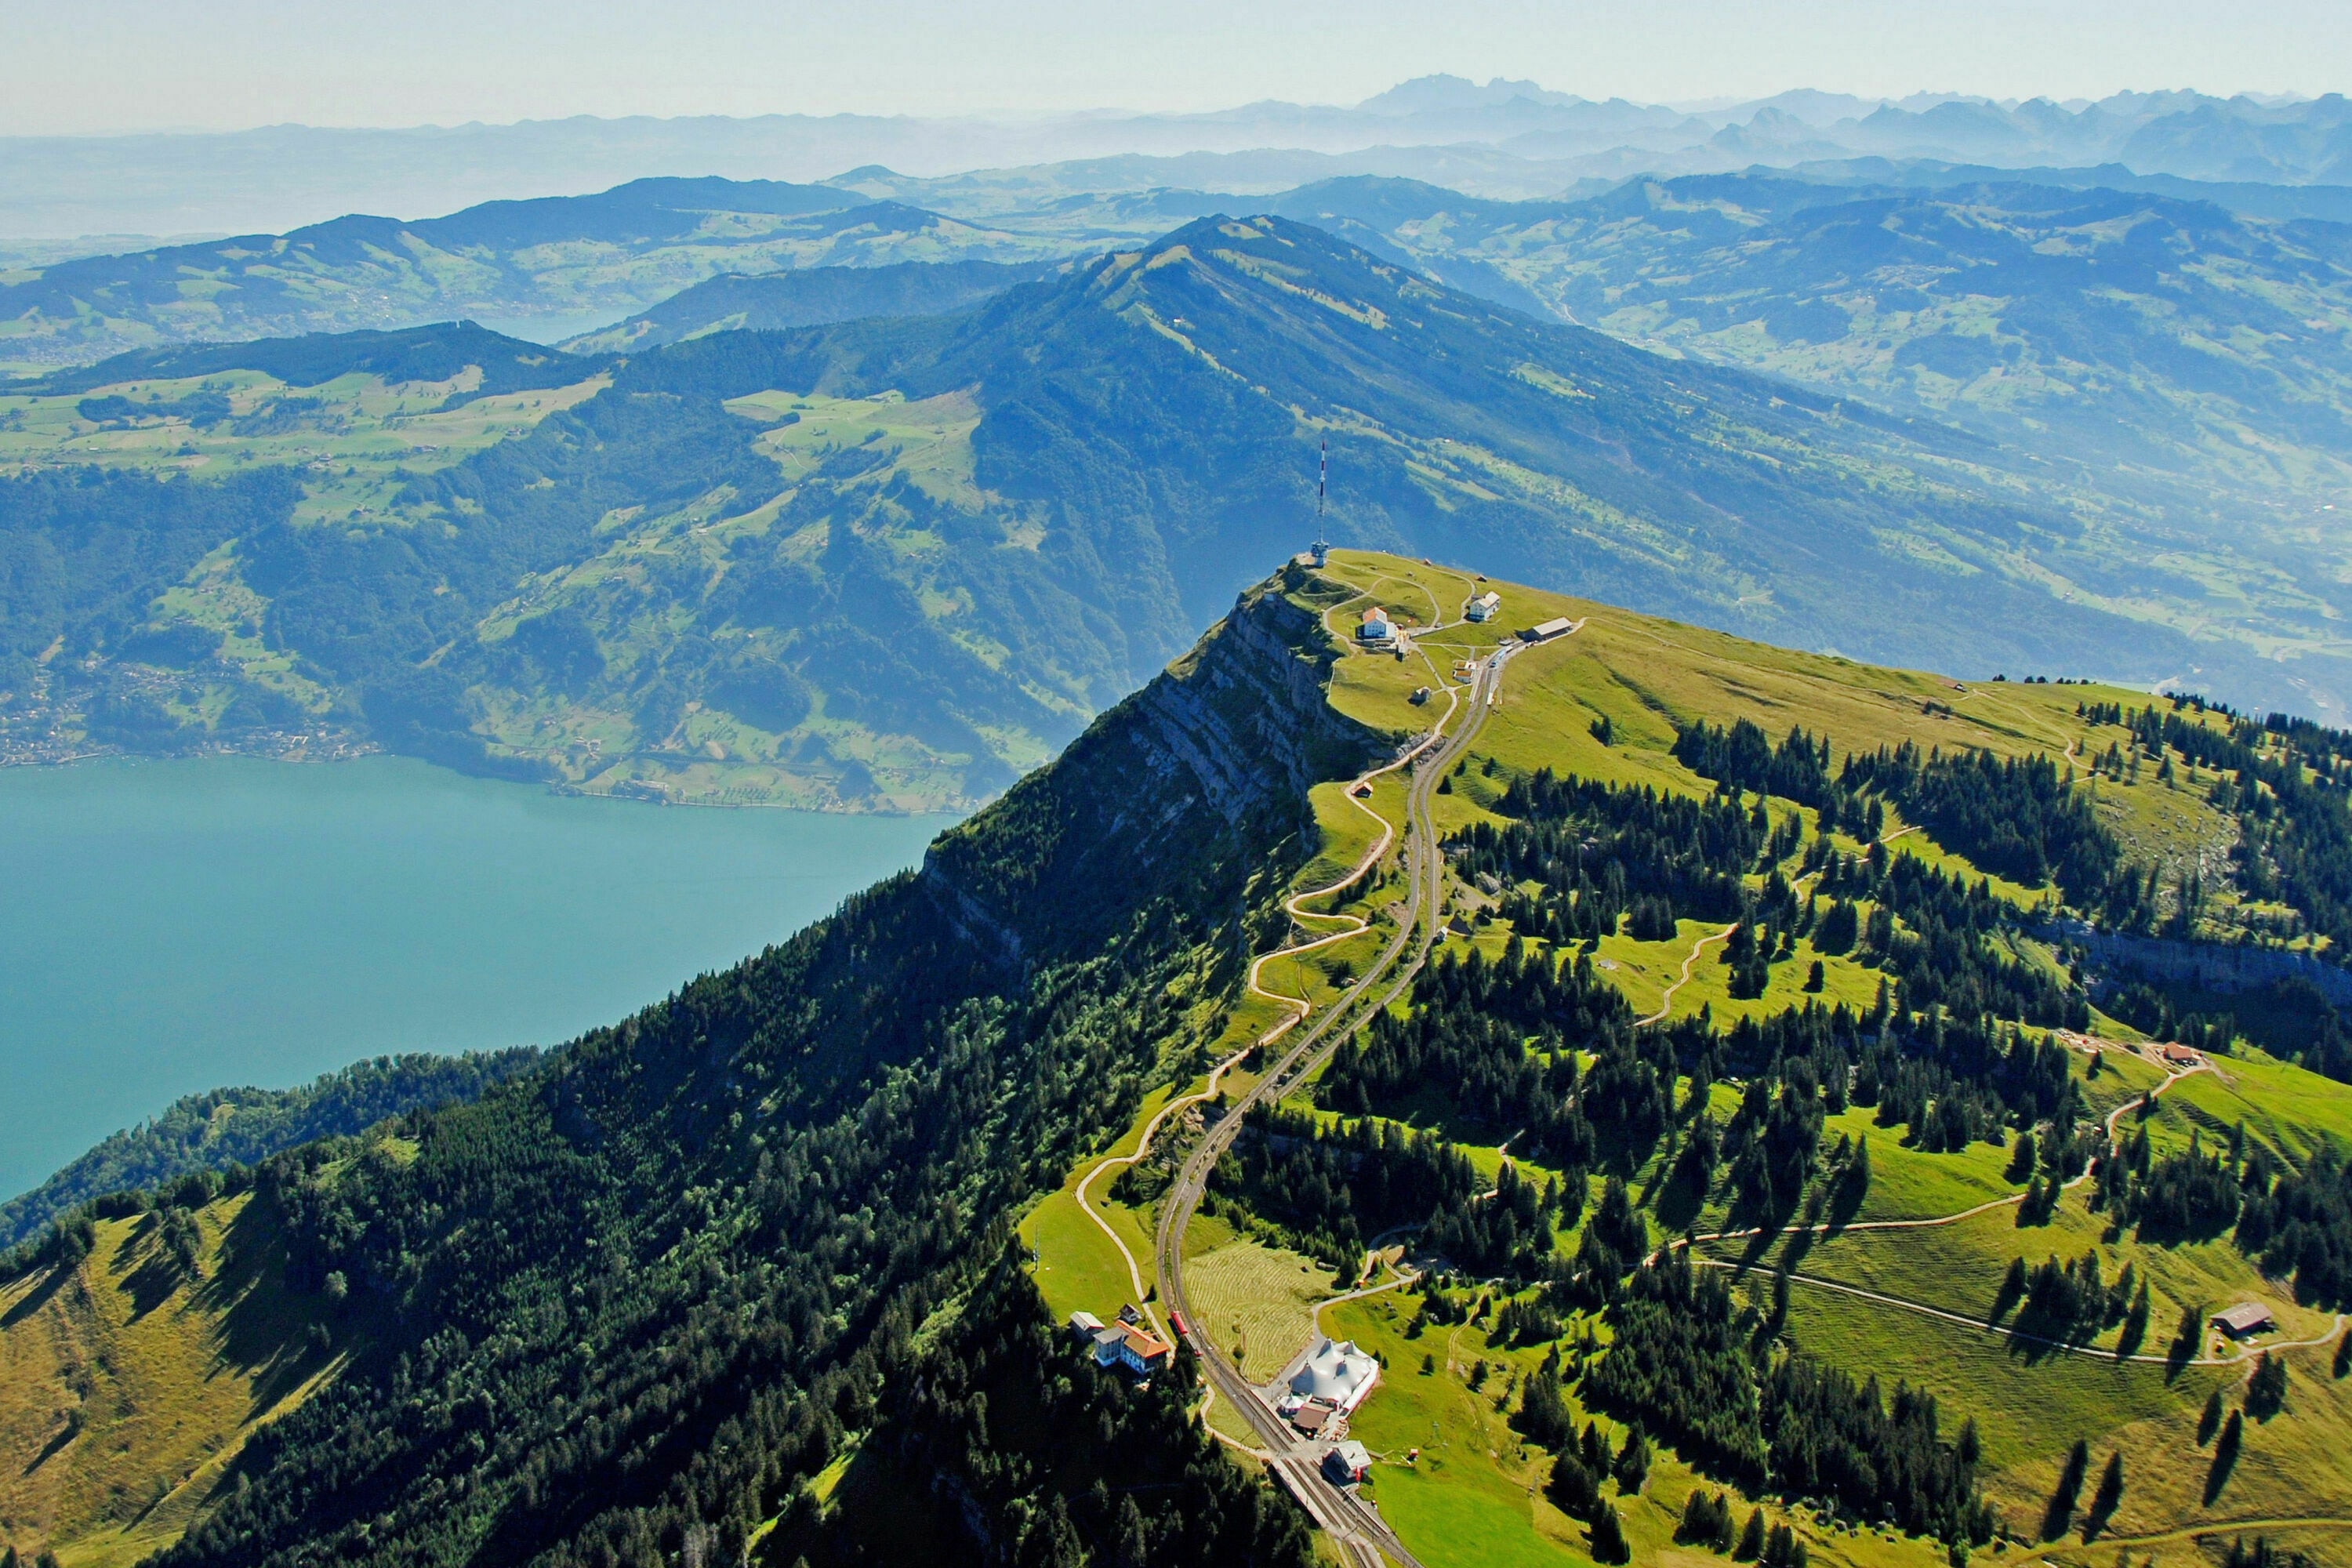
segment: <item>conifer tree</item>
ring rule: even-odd
[[[1591,1532],[1591,1554],[1598,1563],[1608,1564],[1622,1564],[1631,1559],[1630,1546],[1624,1535],[1620,1519],[1613,1505],[1601,1503],[1594,1519]]]
[[[1597,1479],[1607,1475],[1611,1468],[1611,1459],[1605,1437],[1595,1422],[1587,1422],[1580,1437],[1580,1458],[1586,1468]]]
[[[1547,1494],[1555,1506],[1573,1518],[1591,1519],[1601,1505],[1600,1480],[1576,1452],[1563,1452],[1555,1459],[1547,1488]]]
[[[1614,1474],[1623,1495],[1631,1496],[1638,1493],[1645,1483],[1652,1458],[1651,1447],[1645,1436],[1637,1428],[1629,1428],[1615,1462]]]
[[[1759,1507],[1751,1510],[1733,1553],[1735,1560],[1752,1563],[1760,1558],[1764,1550],[1766,1536],[1766,1525],[1764,1516]]]

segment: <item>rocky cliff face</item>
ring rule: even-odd
[[[1280,578],[1250,589],[1197,646],[1142,689],[1102,715],[1056,762],[1019,783],[995,808],[942,837],[929,850],[922,874],[966,932],[1013,961],[1093,945],[1150,910],[1231,910],[1254,874],[1305,858],[1315,847],[1307,791],[1316,781],[1349,774],[1381,746],[1383,737],[1331,710],[1324,699],[1335,650],[1316,617],[1285,596]]]

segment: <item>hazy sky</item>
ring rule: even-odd
[[[1349,103],[1410,77],[1442,70],[1482,79],[1500,74],[1586,95],[1678,101],[1811,86],[1870,94],[1952,89],[2001,96],[2097,96],[2126,87],[2316,93],[2352,86],[2352,37],[2344,0],[865,0],[814,5],[693,0],[650,6],[602,0],[113,0],[88,6],[0,0],[8,90],[0,96],[0,133],[76,132],[267,124],[399,125],[600,114],[1050,112],[1105,107],[1199,110],[1264,98]]]

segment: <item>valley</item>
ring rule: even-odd
[[[1286,183],[1213,162],[1094,160],[917,180],[869,166],[817,185],[716,179],[636,181],[597,195],[492,203],[404,226],[373,217],[192,249],[87,259],[0,279],[31,373],[119,348],[490,313],[517,322],[610,304],[613,321],[566,344],[590,358],[734,333],[887,321],[857,391],[924,395],[881,366],[932,357],[911,319],[950,317],[1113,253],[1154,254],[1173,231],[1208,216],[1270,215],[1324,232],[1497,310],[1595,329],[1659,355],[1755,373],[1825,398],[1800,444],[1837,448],[1830,470],[1962,501],[1929,521],[1898,500],[1867,544],[1937,589],[2002,595],[1992,626],[2052,620],[2103,628],[2100,675],[2336,716],[2347,700],[2342,556],[2330,521],[2345,484],[2346,231],[2323,186],[2246,185],[2103,170],[1870,158],[1675,175],[1664,166],[1519,200],[1385,170]],[[1462,484],[1574,511],[1630,560],[1610,596],[1773,639],[1981,673],[2032,656],[2015,647],[1841,625],[1872,602],[1804,604],[1800,566],[1686,539],[1523,452],[1495,451],[1463,410],[1416,431],[1326,387],[1295,403],[1317,431],[1366,429],[1437,475],[1440,510]],[[717,778],[681,780],[656,755],[606,781],[856,809],[862,767],[884,799],[976,800],[1071,732],[1040,712],[986,716],[981,746],[826,745],[762,730]],[[142,433],[57,424],[73,405],[0,411],[32,423],[0,461],[118,461],[107,448],[144,447],[152,460],[289,464],[304,476],[303,521],[393,516],[387,442],[220,439],[256,424],[264,387],[204,434],[142,416]],[[444,407],[407,444],[410,470],[457,463],[477,441],[523,437],[556,402],[519,398]],[[609,710],[532,742],[509,722],[491,752],[580,783],[600,772],[576,747],[622,738]],[[1378,496],[1350,542],[1420,550],[1390,524],[1408,497]],[[1154,639],[1168,656],[1246,575],[1224,563],[1213,593],[1186,600],[1190,624]],[[280,435],[350,416],[273,397]],[[1771,436],[1738,422],[1712,437],[1762,456],[1779,450]],[[1639,581],[1662,552],[1705,594]],[[1948,103],[1916,118],[1949,129],[1973,121]],[[1909,121],[1891,110],[1867,118],[1874,137]],[[2118,112],[2164,120],[2154,100]],[[1156,666],[1130,658],[1121,687]],[[711,740],[645,737],[698,751]]]

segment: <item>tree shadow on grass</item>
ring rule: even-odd
[[[245,1420],[251,1422],[267,1415],[330,1362],[333,1354],[310,1337],[311,1325],[324,1321],[324,1302],[316,1295],[289,1287],[283,1227],[268,1205],[253,1201],[237,1213],[225,1234],[211,1274],[191,1297],[194,1306],[216,1316],[214,1350],[222,1364],[252,1380],[251,1402]]]
[[[2225,1428],[2222,1439],[2217,1447],[2202,1491],[2202,1505],[2210,1510],[2217,1501],[2231,1478],[2239,1456],[2242,1441],[2239,1436],[2240,1429],[2233,1414],[2232,1425]]]
[[[4,1315],[0,1315],[0,1329],[12,1328],[37,1313],[61,1289],[66,1279],[79,1270],[79,1263],[60,1263],[52,1266],[44,1279]]]
[[[131,1231],[115,1255],[111,1268],[131,1304],[131,1321],[136,1322],[167,1302],[189,1279],[163,1241],[160,1211],[150,1211]]]
[[[28,1477],[36,1473],[50,1459],[70,1444],[80,1432],[79,1412],[76,1412],[61,1428],[23,1468],[21,1475]]]
[[[2009,1331],[2008,1351],[2031,1367],[2066,1354],[2085,1342],[2074,1324],[2034,1311],[2030,1305],[2016,1317]]]
[[[1659,1225],[1664,1231],[1678,1234],[1691,1228],[1703,1210],[1707,1192],[1706,1184],[1678,1173],[1656,1194],[1654,1212]]]
[[[2202,1337],[2201,1323],[2196,1332],[2177,1335],[2167,1347],[2164,1378],[2168,1385],[2177,1380],[2195,1355]]]
[[[1841,1180],[1832,1184],[1825,1215],[1829,1235],[1835,1236],[1850,1225],[1858,1214],[1866,1194],[1859,1182]]]

